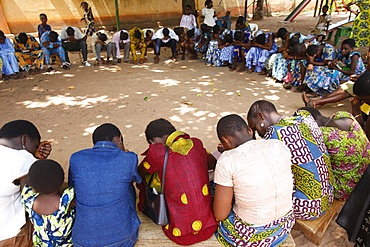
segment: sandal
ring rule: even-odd
[[[284,83],[283,86],[284,89],[289,90],[292,88],[292,85],[289,81],[288,83]]]
[[[47,72],[51,72],[55,70],[54,69],[53,67],[49,67],[47,70]]]
[[[302,92],[301,96],[302,100],[304,103],[306,107],[307,107],[316,108],[314,109],[320,108],[310,99],[312,98],[307,97],[306,92]]]

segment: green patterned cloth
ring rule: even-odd
[[[369,46],[370,44],[370,20],[369,16],[370,10],[370,0],[359,0],[355,1],[356,5],[360,8],[360,12],[355,19],[352,28],[352,32],[349,38],[353,38],[356,42],[356,46],[358,47],[362,47]]]
[[[338,119],[348,118],[354,120],[349,131],[345,131],[332,127],[320,127],[324,136],[324,142],[328,149],[331,161],[333,174],[335,179],[334,188],[334,197],[339,200],[347,200],[349,196],[370,163],[370,143],[367,138],[365,133],[359,124],[349,112],[342,111],[338,111],[331,116],[331,119],[337,120]]]

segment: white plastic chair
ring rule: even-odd
[[[255,37],[256,32],[257,34],[258,29],[258,25],[253,23],[249,23],[249,26],[251,30],[253,38],[254,37]]]

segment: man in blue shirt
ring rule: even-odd
[[[143,182],[137,171],[138,157],[134,152],[126,152],[124,147],[122,135],[117,127],[111,124],[106,123],[98,127],[93,134],[93,138],[94,148],[82,150],[73,154],[70,159],[69,176],[69,186],[74,187],[76,195],[76,217],[72,232],[72,239],[74,246],[80,246],[99,247],[104,246],[119,247],[123,246],[127,247],[134,246],[137,239],[140,222],[137,215],[135,202],[136,196],[133,182],[139,183]]]
[[[48,72],[55,70],[51,67],[50,62],[50,54],[54,54],[58,55],[62,63],[62,67],[65,69],[69,69],[70,64],[66,62],[65,53],[65,52],[62,46],[62,42],[60,36],[54,31],[47,31],[46,33],[45,31],[41,37],[40,42],[42,46],[42,49],[44,53],[44,59],[45,63],[48,67]]]

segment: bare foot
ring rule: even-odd
[[[245,71],[245,67],[244,66],[240,68],[236,71],[238,72],[242,72]]]
[[[248,69],[250,70],[246,70],[247,75],[248,74],[250,74],[255,70],[251,69]]]
[[[155,56],[154,61],[155,64],[158,64],[159,62],[159,56]]]

